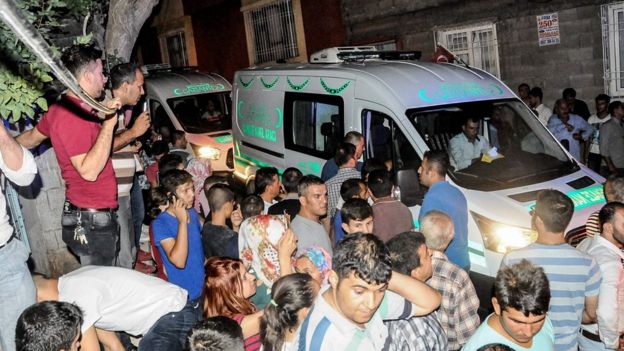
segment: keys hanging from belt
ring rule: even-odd
[[[77,212],[77,224],[75,229],[74,230],[74,240],[79,242],[83,245],[87,245],[88,241],[86,235],[86,231],[84,227],[82,225],[81,217],[82,213],[81,212]]]

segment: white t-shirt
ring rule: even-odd
[[[600,126],[611,119],[611,116],[609,115],[601,119],[595,114],[589,117],[588,122],[594,128],[594,132],[590,138],[591,145],[590,146],[590,153],[592,153],[600,155],[600,150],[599,148],[600,144],[599,140],[600,136]]]
[[[98,328],[110,331],[124,331],[132,335],[141,335],[147,332],[159,318],[168,313],[179,311],[184,307],[187,301],[187,293],[184,289],[160,279],[130,269],[115,267],[86,266],[60,277],[58,282],[59,300],[76,304],[83,311],[84,321],[81,328],[82,332],[94,325]]]

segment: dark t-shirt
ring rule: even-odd
[[[285,211],[290,216],[291,220],[295,218],[300,209],[300,201],[297,199],[285,199],[271,206],[268,211],[268,214],[273,215],[283,215]]]
[[[224,226],[214,225],[210,222],[206,222],[203,227],[201,233],[205,256],[207,258],[217,256],[229,257],[239,259],[238,244],[238,234],[234,231]]]

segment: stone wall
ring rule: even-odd
[[[35,158],[38,170],[38,175],[29,187],[22,187],[18,189],[26,228],[32,253],[31,257],[33,261],[35,271],[55,277],[71,271],[79,267],[78,261],[68,250],[61,237],[61,217],[64,199],[65,187],[55,155],[51,148]]]
[[[434,34],[436,30],[487,22],[496,24],[501,79],[515,90],[518,84],[525,82],[532,86],[541,86],[545,92],[544,102],[551,106],[564,88],[571,86],[577,90],[577,96],[588,103],[590,110],[594,109],[593,97],[604,91],[600,7],[605,1],[589,0],[563,1],[523,0],[479,1],[437,0],[415,1],[407,0],[342,0],[342,12],[347,31],[348,44],[357,45],[396,38],[399,49],[422,51],[422,60],[429,60],[435,48]],[[539,47],[538,43],[536,15],[559,12],[561,44]]]

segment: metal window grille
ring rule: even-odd
[[[295,22],[292,4],[292,0],[280,0],[257,9],[250,10],[245,12],[245,23],[252,36],[252,46],[254,63],[259,63],[268,62],[297,57],[299,53],[296,34]]]
[[[601,6],[602,31],[603,57],[604,80],[605,90],[613,97],[624,97],[624,53],[622,52],[624,49],[624,2],[618,2],[616,3],[606,4]]]
[[[436,34],[436,43],[440,43],[446,47],[457,56],[470,65],[484,70],[500,78],[500,72],[498,50],[498,44],[496,34],[496,29],[494,24],[478,26],[464,27],[458,29],[438,31]]]

